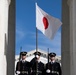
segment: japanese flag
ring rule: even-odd
[[[52,16],[51,16],[41,9],[37,4],[36,2],[36,28],[41,31],[44,35],[51,39],[54,39],[52,38],[56,35],[55,34],[60,26],[62,25],[62,22],[58,19]]]

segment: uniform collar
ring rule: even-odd
[[[25,62],[27,60],[22,60],[20,61]]]
[[[51,63],[55,63],[55,60],[54,60],[52,61],[51,62]]]
[[[39,64],[40,62],[40,60],[36,60],[38,61]]]

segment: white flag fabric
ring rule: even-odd
[[[55,34],[59,28],[62,24],[62,22],[58,19],[48,14],[40,8],[37,4],[36,2],[36,28],[41,31],[44,35],[51,39],[53,39],[55,35]]]

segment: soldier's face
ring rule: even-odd
[[[27,56],[22,56],[22,60],[24,60],[26,57]]]
[[[55,57],[50,57],[51,62],[52,61],[55,60]]]

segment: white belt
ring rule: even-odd
[[[20,71],[20,73],[24,73],[23,74],[25,73],[28,74],[28,71]]]

